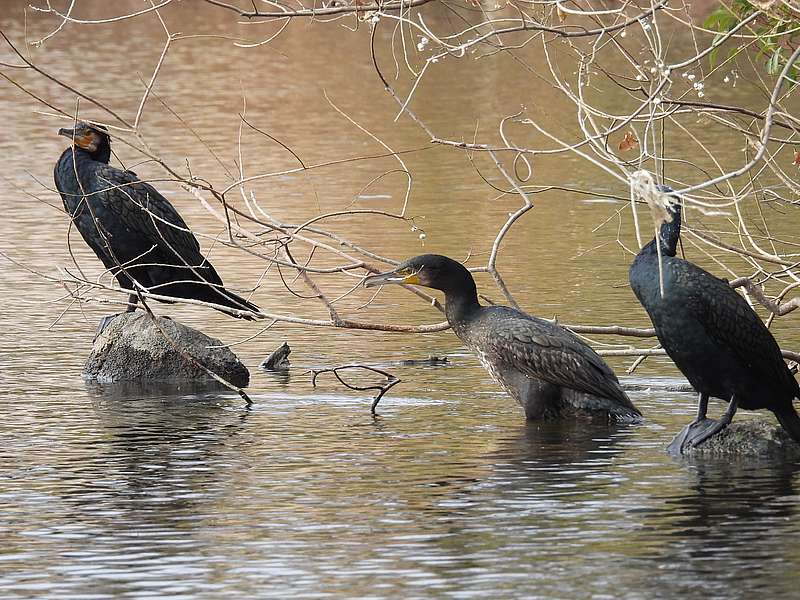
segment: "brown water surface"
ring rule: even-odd
[[[707,598],[795,597],[798,567],[797,463],[670,459],[663,448],[694,411],[694,395],[664,389],[683,380],[666,359],[650,359],[632,376],[621,377],[648,420],[639,426],[526,425],[518,409],[450,332],[415,336],[282,325],[234,348],[252,371],[251,410],[231,393],[89,385],[79,377],[97,322],[109,305],[67,306],[63,289],[5,261],[0,264],[0,411],[0,596],[42,598],[200,597]],[[415,178],[409,211],[428,235],[424,245],[407,223],[349,218],[327,223],[334,231],[397,259],[428,250],[463,258],[469,252],[487,252],[493,234],[518,203],[489,188],[459,149],[433,147],[408,118],[392,122],[398,106],[383,91],[370,62],[368,26],[348,33],[339,23],[293,23],[276,41],[256,49],[241,49],[219,36],[178,40],[170,51],[154,92],[214,148],[225,168],[157,101],[150,99],[143,122],[145,139],[171,165],[191,169],[223,188],[238,169],[236,135],[245,89],[247,119],[293,148],[308,164],[380,153],[384,150],[332,109],[323,94],[397,150],[422,149],[403,156]],[[615,242],[620,204],[601,195],[625,191],[572,157],[536,162],[537,181],[597,189],[598,198],[548,191],[507,239],[499,265],[520,305],[534,313],[572,323],[647,326],[647,318],[627,286],[629,255]],[[4,158],[0,183],[0,250],[38,272],[76,271],[66,244],[68,221],[52,188],[52,168],[66,141],[54,134],[66,122],[37,112],[43,107],[7,83],[0,85]],[[433,70],[411,105],[443,136],[462,136],[479,122],[491,140],[499,119],[524,107],[559,131],[570,131],[572,107],[536,78],[522,79],[519,64],[502,53],[491,60],[452,61]],[[164,42],[155,18],[83,27],[69,25],[41,48],[29,48],[31,59],[131,118]],[[398,164],[388,157],[272,178],[248,186],[265,209],[288,222],[348,206],[366,183]],[[312,387],[306,369],[357,361],[388,368],[403,379],[370,417],[368,395],[348,392],[329,378]],[[184,33],[266,38],[270,26],[240,24],[223,10],[183,2],[163,13],[171,29]],[[347,315],[365,320],[432,323],[442,316],[400,289],[386,289],[368,309],[355,309],[370,297],[361,290],[343,305]],[[246,339],[259,328],[198,307],[157,308],[228,342]],[[325,319],[324,307],[288,294],[273,269],[252,298],[267,311]],[[296,160],[278,145],[250,131],[242,144],[245,174],[295,168]],[[264,263],[220,245],[211,258],[229,286],[242,290],[256,281]],[[223,228],[194,198],[175,184],[158,184],[209,246]],[[356,207],[398,210],[406,181],[392,174],[366,191]],[[75,97],[29,73],[11,70],[12,76],[60,106],[74,110]],[[285,340],[293,346],[289,376],[271,376],[258,370],[258,361]],[[0,28],[23,48],[26,1],[0,7]],[[144,178],[164,178],[164,172],[118,143],[118,158]],[[71,249],[87,276],[100,275],[100,264],[73,231]],[[45,35],[58,21],[29,11],[28,38]],[[401,366],[396,360],[447,354],[448,366]],[[800,337],[787,318],[775,327],[783,346],[798,346]],[[377,36],[383,67],[393,76],[388,26]],[[143,4],[88,2],[81,14],[101,14],[112,5]],[[476,164],[497,185],[505,185],[484,156]],[[738,164],[742,154],[733,146],[717,158],[725,164]],[[478,276],[482,291],[499,302],[501,296],[488,278]],[[328,290],[346,290],[342,277],[319,277]],[[623,213],[621,238],[634,246],[630,217]],[[532,47],[519,54],[535,67],[542,67]],[[609,360],[622,375],[632,359]],[[103,117],[84,102],[82,115]],[[432,11],[431,24],[448,17]],[[397,85],[407,92],[408,74]]]

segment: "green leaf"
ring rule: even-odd
[[[719,52],[720,46],[717,46],[710,52],[709,57],[710,69],[715,67],[717,57]],[[712,45],[717,43],[725,35],[721,33],[715,36]]]
[[[776,75],[781,69],[781,53],[782,49],[778,48],[772,55],[768,61],[766,66],[768,74],[772,75]]]
[[[726,32],[730,30],[738,24],[739,18],[725,7],[720,7],[709,15],[704,22],[704,26],[709,29],[714,29],[721,32]]]

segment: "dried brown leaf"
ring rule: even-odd
[[[627,152],[635,148],[639,145],[639,141],[631,131],[626,131],[623,140],[619,144],[617,149],[621,152]]]

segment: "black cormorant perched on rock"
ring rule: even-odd
[[[570,415],[598,416],[615,421],[639,421],[641,414],[622,389],[615,375],[602,358],[574,334],[560,326],[509,307],[480,305],[473,277],[463,265],[447,257],[439,255],[421,255],[408,260],[391,272],[365,278],[364,284],[368,287],[389,283],[421,285],[443,291],[445,295],[445,311],[447,319],[457,336],[477,355],[487,370],[523,408],[528,420],[559,418]]]
[[[675,257],[681,226],[681,204],[675,196],[668,211],[672,220],[661,224],[659,236],[663,277],[663,298],[660,291],[657,241],[653,239],[638,253],[629,270],[629,281],[635,294],[648,313],[663,348],[699,394],[697,418],[674,439],[669,448],[673,452],[681,452],[688,447],[697,446],[726,427],[739,407],[749,410],[770,409],[793,439],[800,442],[800,419],[791,402],[800,395],[798,384],[783,360],[779,346],[768,329],[742,296],[732,289],[729,284],[688,261]],[[706,418],[708,399],[713,396],[729,402],[728,409],[719,421]],[[661,185],[658,191],[668,194],[673,190]]]
[[[140,288],[163,296],[199,300],[238,310],[258,312],[256,305],[225,289],[220,276],[200,251],[199,243],[172,204],[150,185],[140,181],[133,172],[120,170],[108,164],[111,154],[110,139],[104,127],[80,122],[74,129],[60,129],[59,134],[70,138],[74,145],[63,152],[56,165],[54,173],[55,184],[62,197],[65,208],[83,238],[124,289],[133,290]],[[130,295],[128,311],[134,311],[138,298],[135,293]],[[256,317],[242,312],[238,317],[251,320]],[[101,329],[109,321],[108,316],[101,324]]]

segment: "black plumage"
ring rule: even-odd
[[[447,319],[456,334],[480,359],[485,368],[522,406],[528,419],[549,419],[575,414],[592,415],[619,421],[637,421],[641,415],[622,389],[615,375],[602,358],[574,334],[560,326],[515,309],[501,306],[480,306],[476,286],[471,273],[460,263],[441,255],[421,255],[408,260],[392,272],[365,278],[366,287],[392,283],[417,284],[445,292],[445,310]]]
[[[109,165],[111,150],[109,137],[104,128],[79,122],[74,129],[61,129],[58,133],[73,140],[74,145],[64,151],[56,164],[54,178],[65,208],[82,237],[124,289],[133,290],[137,288],[168,297],[200,300],[237,310],[257,312],[257,306],[224,288],[222,280],[212,265],[202,254],[197,240],[171,203],[149,184],[140,181],[135,174]],[[137,301],[137,294],[131,294],[128,310],[133,310]],[[234,316],[251,320],[256,317],[246,312]]]
[[[796,441],[800,442],[800,419],[791,402],[800,394],[797,382],[784,362],[778,345],[771,333],[743,297],[731,288],[727,281],[718,278],[697,266],[675,255],[681,227],[681,204],[674,196],[669,212],[672,220],[661,224],[659,235],[663,281],[663,298],[659,283],[658,249],[655,238],[641,249],[630,267],[629,280],[635,294],[648,313],[663,348],[699,394],[698,417],[671,443],[671,449],[682,452],[686,447],[698,445],[727,426],[738,408],[750,410],[769,409],[774,413],[783,427]],[[729,402],[729,407],[721,421],[706,419],[708,397],[716,397]],[[661,191],[666,194],[673,190],[662,186]]]

